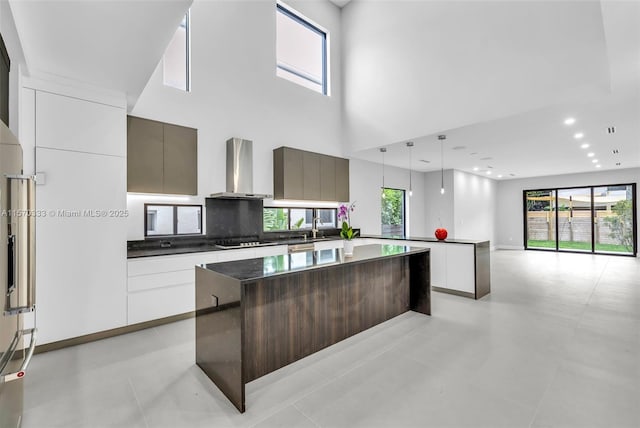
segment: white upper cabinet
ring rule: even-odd
[[[36,91],[36,145],[40,147],[126,157],[126,113],[124,109],[95,102],[87,101],[67,96],[54,94],[48,92]]]

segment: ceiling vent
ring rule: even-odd
[[[613,134],[617,131],[616,130],[615,126],[611,126],[607,128],[608,135],[609,134]]]

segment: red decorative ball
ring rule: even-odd
[[[448,234],[447,230],[444,228],[439,228],[435,230],[435,237],[439,240],[444,240],[447,238]]]

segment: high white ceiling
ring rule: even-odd
[[[55,1],[33,0],[10,0],[10,5],[25,55],[27,69],[33,74],[43,73],[60,76],[96,86],[117,91],[126,92],[129,106],[133,104],[142,91],[183,17],[193,0],[153,0],[135,1],[113,0],[75,0]]]
[[[597,169],[586,153],[593,152],[602,170],[640,166],[640,1],[543,1],[355,0],[330,0],[342,8],[344,113],[345,143],[351,156],[380,163],[379,147],[387,147],[386,163],[409,168],[409,156],[405,142],[414,141],[412,169],[426,171],[441,168],[437,135],[445,133],[444,167],[485,174],[488,169],[507,178],[592,171]],[[192,0],[9,0],[29,71],[36,74],[40,71],[127,93],[130,107],[137,99]],[[582,131],[591,148],[584,150],[572,134]],[[570,128],[562,123],[569,115],[577,120]],[[615,125],[617,132],[611,136],[605,131]]]
[[[483,175],[490,169],[492,179],[503,174],[503,179],[635,167],[640,167],[640,1],[617,1],[421,2],[355,1],[343,10],[345,41],[345,134],[352,156],[380,163],[383,159],[378,147],[387,147],[386,164],[409,168],[409,153],[405,142],[414,141],[412,169],[424,171],[441,169],[439,134],[448,135],[444,145],[444,166]],[[575,117],[576,123],[569,127],[562,122],[568,117]],[[581,141],[572,137],[577,131],[585,134]],[[606,133],[609,126],[616,126],[616,134]],[[579,148],[585,141],[591,145],[587,150]]]
[[[343,7],[351,1],[352,0],[329,0],[336,5],[341,8]]]

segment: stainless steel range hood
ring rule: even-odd
[[[216,198],[225,198],[229,199],[233,198],[242,199],[260,199],[271,198],[273,195],[263,194],[257,194],[253,193],[253,170],[252,141],[239,138],[232,138],[227,141],[226,156],[226,191],[212,194],[211,197]]]

